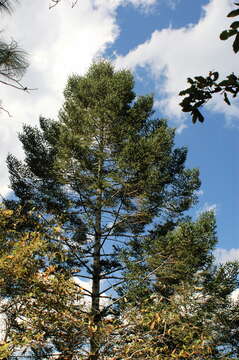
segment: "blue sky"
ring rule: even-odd
[[[180,0],[171,3],[176,5],[174,6],[170,5],[170,1],[165,0],[156,2],[152,8],[152,9],[147,12],[143,12],[131,5],[120,7],[117,14],[117,20],[121,30],[120,35],[108,51],[112,51],[113,49],[121,54],[125,54],[136,46],[147,40],[151,35],[153,31],[169,27],[170,25],[174,28],[179,28],[199,21],[202,11],[202,6],[209,2],[205,0],[203,1]]]
[[[4,194],[8,193],[8,176],[5,164],[5,159],[8,151],[23,157],[17,137],[23,123],[38,124],[39,114],[55,118],[63,100],[62,93],[68,76],[73,72],[84,74],[94,59],[98,57],[105,57],[114,61],[117,68],[128,68],[132,70],[136,78],[135,89],[138,94],[153,93],[155,97],[155,107],[157,115],[168,119],[169,125],[178,128],[175,140],[176,146],[188,146],[187,166],[200,168],[202,186],[198,204],[193,212],[195,218],[202,210],[215,209],[217,218],[220,255],[221,259],[232,259],[239,256],[239,210],[238,199],[239,177],[238,155],[239,145],[239,109],[236,101],[229,109],[218,97],[204,109],[206,119],[204,124],[192,125],[190,119],[182,114],[179,107],[178,91],[186,86],[186,77],[196,75],[205,75],[211,70],[219,70],[223,77],[227,72],[236,71],[238,60],[231,50],[231,43],[219,41],[218,35],[230,22],[225,16],[234,4],[230,0],[79,0],[77,5],[71,10],[70,0],[64,0],[52,10],[48,9],[49,0],[26,0],[17,6],[12,17],[5,16],[1,27],[5,29],[3,34],[7,39],[15,38],[29,54],[30,67],[22,82],[30,87],[38,87],[37,91],[27,94],[4,88],[0,97],[12,116],[2,113],[0,125],[2,137],[0,148],[1,175],[0,180],[0,193]]]

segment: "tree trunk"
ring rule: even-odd
[[[100,231],[101,223],[101,210],[97,210],[96,225],[95,242],[94,246],[93,265],[92,295],[91,313],[92,317],[92,330],[90,340],[90,355],[89,360],[95,360],[99,359],[99,345],[98,341],[99,337],[98,330],[98,326],[100,319],[100,304],[99,299],[100,295],[100,279],[101,267],[100,263],[101,251],[101,235]]]
[[[96,207],[97,207],[95,219],[95,239],[93,257],[93,265],[92,288],[92,302],[91,306],[92,326],[90,338],[90,353],[89,360],[99,360],[99,350],[100,346],[99,341],[99,324],[101,315],[100,314],[100,291],[101,269],[101,233],[101,222],[102,200],[102,188],[101,184],[102,178],[102,171],[103,163],[100,158],[98,169],[98,196],[96,202]],[[101,151],[103,150],[101,145]]]

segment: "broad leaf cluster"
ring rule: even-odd
[[[184,90],[180,91],[179,95],[185,97],[179,105],[181,106],[183,112],[190,112],[192,117],[192,122],[195,123],[198,121],[200,122],[204,122],[204,117],[199,109],[200,107],[204,105],[218,93],[223,95],[224,101],[227,105],[231,105],[228,95],[233,97],[237,97],[239,90],[239,77],[233,73],[228,75],[225,79],[219,81],[219,73],[215,71],[209,73],[208,77],[200,76],[195,76],[194,79],[188,78],[187,81],[190,85],[190,87]],[[239,50],[239,21],[235,21],[230,25],[230,29],[223,31],[220,35],[220,40],[226,40],[233,36],[235,36],[233,43],[233,50],[236,54]],[[226,16],[231,17],[235,17],[239,15],[239,9],[235,9]],[[238,8],[239,3],[234,3]]]
[[[194,79],[188,77],[187,81],[190,85],[190,87],[184,90],[179,93],[180,96],[185,96],[183,100],[180,104],[183,112],[190,112],[192,116],[192,122],[195,123],[197,122],[195,121],[204,122],[204,117],[200,111],[199,108],[207,103],[212,98],[214,94],[218,93],[223,95],[225,103],[228,105],[231,105],[228,94],[234,98],[238,95],[239,89],[239,79],[236,75],[232,74],[228,75],[227,78],[221,81],[218,81],[219,76],[219,72],[210,72],[207,77],[199,76],[195,76]]]

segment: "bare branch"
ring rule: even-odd
[[[58,5],[61,1],[62,0],[50,0],[49,9],[51,9]],[[78,0],[72,0],[71,5],[72,8],[75,7],[76,3],[77,5]]]
[[[34,90],[37,90],[37,88],[29,88],[23,85],[18,81],[13,79],[10,80],[14,81],[14,82],[19,85],[12,84],[8,82],[1,80],[0,79],[0,83],[2,83],[3,84],[14,88],[20,90],[27,92]]]
[[[3,111],[7,113],[9,117],[13,117],[12,116],[7,109],[5,109],[1,104],[0,106],[0,111]]]

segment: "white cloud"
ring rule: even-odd
[[[225,248],[216,248],[214,252],[214,255],[216,259],[216,262],[219,263],[223,264],[227,262],[234,261],[239,261],[239,248],[223,249]]]
[[[195,192],[197,196],[203,196],[204,195],[204,191],[201,189],[196,191]]]
[[[6,332],[6,315],[4,313],[0,313],[0,343],[4,341],[5,336]]]
[[[182,123],[183,124],[178,125],[176,129],[176,134],[180,135],[183,131],[184,129],[188,127],[186,124]]]
[[[198,75],[206,75],[213,70],[218,70],[222,76],[238,69],[238,57],[234,55],[231,46],[231,41],[222,42],[219,38],[220,32],[229,26],[232,21],[225,16],[234,4],[229,0],[220,0],[220,7],[217,0],[211,0],[203,9],[201,18],[197,24],[190,24],[186,27],[175,29],[171,27],[158,31],[154,31],[149,40],[141,44],[124,56],[118,56],[116,61],[117,66],[135,69],[142,67],[146,68],[155,85],[155,93],[160,95],[159,105],[166,115],[175,118],[180,125],[183,120],[183,115],[178,104],[182,99],[178,96],[179,91],[187,87],[186,78]],[[228,118],[233,117],[238,118],[239,110],[236,105],[228,106],[224,104],[223,100],[217,98],[209,104],[211,110],[225,113]],[[179,128],[178,133],[184,128]]]
[[[181,0],[166,0],[166,2],[171,9],[174,10],[175,10],[178,5],[179,5],[180,1]]]
[[[231,299],[234,304],[239,304],[239,289],[237,289],[233,291],[230,296]]]
[[[201,209],[198,210],[196,214],[197,217],[201,214],[205,212],[213,211],[216,215],[216,213],[218,209],[218,205],[216,204],[210,204],[206,202],[205,202]]]
[[[14,15],[1,17],[1,29],[5,29],[0,36],[10,40],[14,38],[29,54],[30,66],[23,80],[25,86],[39,89],[28,94],[9,87],[1,87],[2,91],[0,98],[3,102],[3,106],[12,114],[10,119],[5,111],[0,113],[0,132],[1,136],[0,149],[0,193],[7,193],[8,175],[5,162],[8,151],[15,154],[19,158],[23,157],[21,146],[17,138],[17,132],[21,131],[22,124],[26,123],[34,125],[38,123],[39,115],[55,118],[63,100],[62,92],[66,84],[68,76],[73,73],[84,74],[94,58],[102,56],[106,48],[115,41],[120,32],[119,28],[116,22],[117,8],[121,5],[131,4],[146,11],[157,0],[89,0],[79,1],[72,10],[70,1],[64,1],[49,11],[49,0],[39,1],[26,0],[16,5]]]
[[[2,199],[2,196],[3,198],[7,197],[10,192],[10,190],[8,186],[7,185],[4,185],[0,186],[0,203]],[[6,181],[7,183],[7,178]]]

